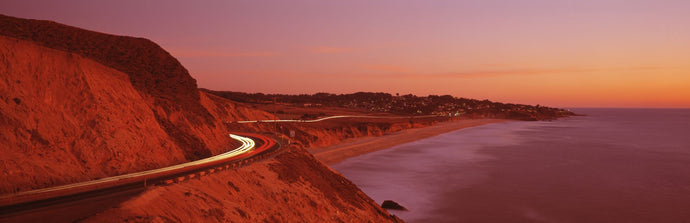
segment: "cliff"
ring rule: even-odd
[[[174,57],[149,40],[98,33],[46,21],[21,19],[0,15],[0,155],[0,193],[9,193],[88,180],[177,164],[224,152],[238,144],[226,136],[229,131],[266,129],[258,126],[233,129],[224,123],[239,120],[274,119],[273,115],[198,90],[195,81]],[[238,169],[209,175],[203,178],[166,186],[152,187],[145,193],[85,221],[160,220],[199,221],[213,220],[226,221],[288,220],[339,221],[357,220],[382,222],[396,221],[346,179],[318,161],[304,150],[293,146],[276,157]]]
[[[47,21],[29,20],[0,16],[0,108],[0,149],[3,155],[0,159],[1,172],[0,193],[4,193],[46,187],[166,166],[198,159],[223,152],[234,143],[227,135],[228,130],[222,123],[235,120],[273,118],[270,114],[252,109],[199,91],[194,80],[177,60],[153,42],[145,39],[110,35],[88,31]]]

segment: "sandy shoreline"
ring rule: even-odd
[[[506,122],[511,120],[499,119],[468,119],[448,122],[444,122],[428,127],[408,129],[382,136],[375,137],[371,136],[346,140],[341,143],[325,147],[308,148],[308,151],[321,161],[329,165],[334,164],[349,158],[376,151],[389,148],[397,145],[406,143],[430,137],[449,132],[465,128],[494,123]]]

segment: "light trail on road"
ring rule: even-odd
[[[173,172],[187,168],[198,166],[216,161],[233,158],[247,153],[251,151],[255,148],[256,144],[251,138],[233,134],[229,134],[230,137],[242,143],[242,145],[235,149],[215,156],[194,161],[176,165],[150,170],[110,177],[94,180],[70,184],[46,188],[21,192],[0,196],[0,201],[5,200],[10,200],[14,197],[30,196],[50,193],[97,185],[102,184],[111,183],[128,179],[142,177],[152,175],[163,174],[167,172]]]
[[[222,170],[226,170],[250,163],[278,150],[281,146],[273,138],[256,133],[240,133],[230,132],[229,137],[240,142],[239,146],[219,155],[185,163],[171,166],[83,182],[9,194],[0,195],[0,222],[42,222],[46,220],[60,222],[68,222],[77,221],[85,216],[93,215],[116,205],[145,191],[148,183],[156,185],[175,183],[202,176]]]
[[[327,120],[331,119],[344,118],[364,118],[383,119],[387,119],[410,118],[416,118],[439,117],[443,117],[438,115],[415,116],[366,116],[338,115],[335,116],[330,116],[322,118],[311,120],[290,120],[286,119],[284,120],[280,119],[276,120],[256,120],[240,121],[236,121],[236,123],[264,123],[287,122],[298,122],[307,123],[318,122]]]

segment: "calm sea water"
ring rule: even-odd
[[[551,122],[508,122],[465,129],[402,145],[349,159],[333,166],[379,203],[385,200],[394,200],[411,211],[391,211],[408,222],[690,222],[690,110],[654,109],[574,109],[589,116],[569,118]]]

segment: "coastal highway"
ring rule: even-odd
[[[92,215],[114,206],[144,191],[147,185],[172,183],[184,180],[191,177],[197,177],[248,162],[251,159],[260,158],[262,154],[268,154],[279,149],[280,145],[271,138],[259,134],[245,133],[231,133],[229,137],[240,142],[240,146],[222,154],[207,158],[186,163],[155,169],[71,184],[16,193],[0,195],[0,222],[45,222],[47,218],[54,222],[71,222],[83,217]],[[341,118],[362,118],[387,119],[437,117],[436,115],[422,116],[375,116],[353,115],[337,115],[311,120],[267,120],[237,121],[233,123],[252,123],[291,122],[310,123]]]
[[[62,209],[73,212],[81,212],[72,207],[81,207],[88,212],[93,212],[92,203],[112,205],[119,204],[105,200],[122,200],[123,196],[132,196],[142,192],[147,185],[176,182],[191,177],[202,175],[226,168],[234,167],[237,163],[248,162],[247,160],[257,155],[278,149],[279,145],[273,139],[259,134],[245,133],[231,133],[229,137],[240,142],[240,146],[229,151],[215,156],[186,163],[155,169],[71,184],[27,191],[11,194],[0,195],[0,222],[25,222],[35,220],[41,220],[41,216],[47,216]],[[59,220],[72,221],[89,214],[87,213],[72,213]],[[55,213],[59,216],[66,213]]]
[[[437,117],[441,117],[438,115],[414,116],[376,116],[354,115],[337,115],[335,116],[330,116],[322,118],[311,120],[287,120],[289,119],[284,120],[280,119],[276,120],[260,120],[238,121],[234,123],[263,123],[286,122],[293,122],[310,123],[323,121],[331,119],[346,118],[361,118],[384,119],[388,119],[411,118],[420,118]]]

